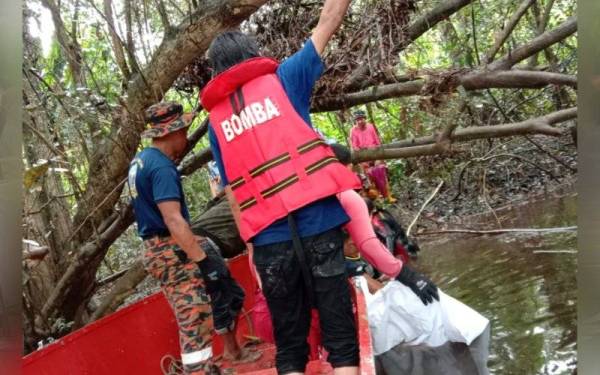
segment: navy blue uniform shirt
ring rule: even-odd
[[[178,201],[181,206],[181,213],[185,220],[190,221],[188,209],[184,197],[181,181],[181,177],[173,161],[156,148],[148,147],[137,154],[130,164],[128,179],[129,191],[133,200],[134,211],[138,229],[138,233],[143,239],[156,235],[163,235],[169,231],[165,224],[157,204],[166,201]]]

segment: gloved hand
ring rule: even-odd
[[[429,278],[413,269],[406,264],[404,264],[396,279],[398,281],[409,287],[421,300],[426,305],[432,303],[434,299],[439,301],[439,297],[437,287]]]
[[[207,256],[203,260],[196,262],[200,270],[202,279],[204,280],[206,291],[210,296],[221,288],[222,283],[221,281],[229,276],[229,271],[222,259],[207,251]]]

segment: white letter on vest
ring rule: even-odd
[[[237,115],[233,114],[231,117],[231,122],[232,128],[236,135],[240,135],[242,133],[243,129],[240,119]]]
[[[261,124],[267,121],[267,116],[261,103],[252,103],[251,106],[257,125]]]
[[[232,131],[230,122],[227,120],[226,120],[221,123],[221,125],[222,129],[227,142],[231,141],[234,137],[233,131]]]
[[[269,98],[267,97],[265,100],[265,104],[267,115],[268,120],[272,119],[272,118],[280,116],[280,114],[277,108]]]
[[[249,129],[254,126],[256,125],[255,120],[249,107],[247,107],[241,112],[240,116],[242,121],[242,123],[245,129]]]

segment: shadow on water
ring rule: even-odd
[[[576,232],[554,233],[514,233],[492,236],[440,236],[435,241],[423,242],[421,257],[415,264],[417,268],[430,275],[442,290],[473,308],[490,320],[492,329],[480,337],[469,349],[465,344],[451,343],[435,348],[399,346],[379,357],[377,361],[380,374],[487,374],[518,374],[572,374],[577,365],[576,346],[577,243]],[[526,204],[500,212],[501,223],[504,228],[536,228],[569,226],[576,225],[576,196],[569,196]],[[489,343],[489,356],[486,370],[485,364]],[[495,220],[487,223],[488,228],[496,224]]]

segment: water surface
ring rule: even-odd
[[[576,232],[555,233],[514,233],[490,236],[456,235],[442,235],[433,237],[427,242],[421,239],[421,257],[413,265],[428,275],[447,293],[475,309],[491,321],[490,337],[483,337],[469,348],[461,344],[448,344],[436,349],[398,347],[378,360],[382,374],[483,374],[488,372],[492,374],[572,374],[576,366],[576,342],[577,294],[576,271],[577,267]],[[538,228],[576,226],[576,196],[570,196],[531,203],[497,212],[503,228]],[[498,228],[497,220],[490,215],[479,220],[488,228]],[[489,343],[489,355],[486,369],[485,360]]]

